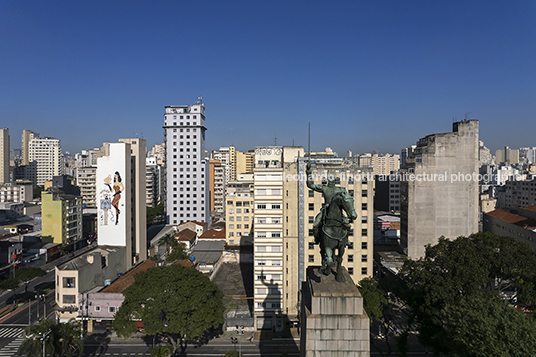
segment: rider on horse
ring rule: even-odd
[[[347,194],[345,187],[336,186],[336,178],[332,175],[328,175],[328,184],[315,184],[312,175],[311,164],[307,163],[306,169],[307,181],[307,187],[315,191],[321,192],[324,198],[325,203],[321,209],[319,214],[316,216],[313,227],[314,244],[320,244],[320,232],[323,218],[326,210],[335,195],[339,193]],[[347,230],[351,228],[349,220],[345,217],[344,221],[344,225]]]

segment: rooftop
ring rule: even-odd
[[[214,229],[209,229],[198,238],[201,239],[220,239],[225,240],[226,236],[226,232],[225,229],[218,230]]]
[[[536,230],[536,221],[519,215],[504,211],[500,209],[496,209],[496,210],[486,213],[488,215],[506,222],[512,224],[531,230]],[[532,206],[524,208],[532,211],[531,207],[536,207]]]
[[[69,261],[56,267],[60,270],[78,270],[82,268],[91,264],[89,260],[88,262],[88,257],[92,256],[95,254],[99,254],[102,256],[107,256],[112,253],[116,252],[122,249],[126,249],[125,247],[115,246],[98,246]],[[100,260],[98,263],[100,264]]]

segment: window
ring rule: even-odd
[[[99,305],[96,305],[94,308],[95,311],[98,312],[102,309],[101,308]]]
[[[367,229],[362,229],[362,236],[367,236]]]
[[[308,219],[308,223],[313,224],[314,222],[314,216],[309,216]]]
[[[272,246],[272,247],[271,251],[274,252],[281,252],[281,247],[279,246]]]
[[[257,280],[265,280],[266,279],[266,275],[257,275]]]
[[[363,256],[362,254],[361,261],[363,262],[367,262],[367,256],[365,253]]]
[[[367,210],[367,203],[362,203],[362,210]]]
[[[116,311],[116,308],[112,306],[108,307],[108,312],[113,313],[117,312]]]
[[[267,251],[266,246],[257,246],[257,251],[260,252],[265,252]]]
[[[312,236],[313,236],[313,229],[309,229],[309,234],[307,235]]]
[[[354,260],[354,256],[352,255],[348,255],[348,262],[353,262]]]
[[[362,190],[362,197],[367,197],[367,190]]]
[[[63,304],[74,304],[75,302],[75,295],[63,295]]]
[[[354,269],[351,267],[348,268],[348,273],[351,275],[353,275]]]
[[[314,210],[314,203],[309,203],[309,210],[315,211]]]
[[[362,216],[361,221],[363,223],[367,223],[368,221],[368,217],[366,216]]]
[[[367,267],[362,267],[361,269],[361,273],[362,275],[366,275],[367,273]]]
[[[308,255],[308,262],[314,262],[314,255]]]
[[[271,207],[273,209],[281,209],[281,205],[279,204],[272,204]]]
[[[362,247],[360,247],[364,250],[368,249],[367,246],[367,242],[362,242]]]
[[[266,209],[266,204],[257,204],[257,207],[255,208],[260,209]]]
[[[309,190],[308,197],[314,197],[314,191],[313,190]]]
[[[75,282],[75,278],[73,277],[64,277],[63,280],[63,287],[66,288],[74,288],[76,287]]]
[[[353,249],[354,247],[354,243],[353,242],[349,242],[348,245],[348,249]]]

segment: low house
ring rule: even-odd
[[[87,321],[87,331],[92,333],[94,324],[113,320],[115,314],[122,304],[124,300],[123,291],[134,283],[136,275],[156,266],[157,262],[150,260],[145,260],[127,272],[112,283],[97,291],[81,293],[79,295],[80,306],[78,319]],[[189,260],[183,260],[176,263],[189,267],[193,265]]]
[[[78,310],[81,303],[79,299],[81,293],[91,292],[101,288],[115,279],[126,271],[126,248],[117,246],[99,246],[67,262],[55,267],[55,281],[56,293],[55,300],[58,307],[57,312],[57,318],[62,322],[78,316]]]
[[[186,245],[186,249],[188,252],[192,250],[194,246],[197,242],[197,234],[196,232],[189,229],[185,229],[175,234],[175,239],[179,242],[183,243]]]

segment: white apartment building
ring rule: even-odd
[[[59,176],[63,175],[63,161],[61,151],[61,144],[59,139],[35,137],[29,141],[29,147],[28,154],[30,163],[34,162],[35,164],[34,168],[30,170],[28,180],[29,179],[37,185],[42,185],[47,181],[51,181],[54,176]]]
[[[91,167],[81,167],[77,169],[77,176],[76,178],[77,184],[80,188],[83,202],[83,208],[97,208],[96,201],[96,166]]]
[[[180,106],[165,106],[164,140],[166,147],[166,208],[168,224],[178,224],[192,220],[201,221],[210,224],[209,185],[208,174],[208,160],[205,160],[205,108],[201,100],[192,105]]]
[[[25,181],[21,181],[23,182],[7,183],[0,186],[0,202],[9,202],[16,203],[31,202],[33,198],[33,186],[31,182]]]
[[[282,147],[260,147],[255,150],[254,188],[254,293],[254,308],[256,329],[271,328],[281,330],[283,322],[281,317],[283,298],[283,193],[284,175],[282,161]],[[279,317],[274,321],[274,315]]]

